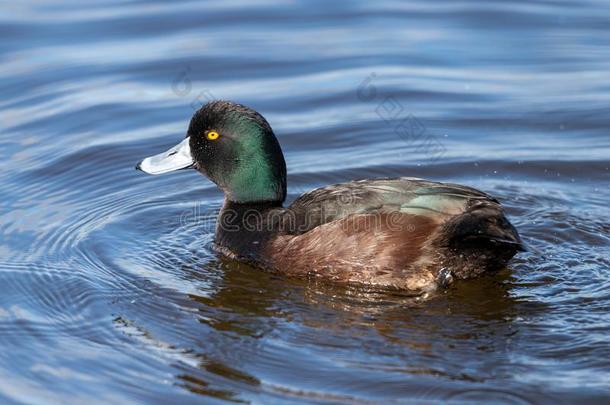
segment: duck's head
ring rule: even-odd
[[[266,202],[283,202],[286,195],[286,166],[280,146],[270,126],[263,116],[248,107],[228,101],[214,101],[206,104],[193,115],[185,139],[174,147],[163,153],[146,158],[135,167],[144,172],[155,175],[188,168],[196,169],[220,187],[230,201],[241,203]]]

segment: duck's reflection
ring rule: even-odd
[[[346,389],[342,377],[345,373],[382,376],[401,374],[405,376],[426,375],[441,377],[443,381],[486,382],[505,372],[512,365],[509,353],[519,332],[512,320],[520,314],[522,303],[511,295],[512,281],[510,270],[504,270],[494,275],[457,284],[428,298],[366,288],[340,286],[308,280],[295,280],[263,272],[240,263],[220,260],[224,275],[215,293],[208,296],[190,295],[200,323],[209,327],[212,332],[195,350],[201,358],[201,375],[180,374],[182,385],[195,392],[217,397],[214,390],[234,386],[235,392],[263,389],[257,376],[264,375],[281,383],[287,373],[319,382],[320,389]],[[323,375],[337,375],[336,381],[323,380]]]

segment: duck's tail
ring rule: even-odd
[[[484,270],[503,267],[517,252],[527,250],[516,229],[506,218],[502,209],[498,202],[486,201],[471,206],[463,213],[453,218],[444,225],[444,236],[443,245],[456,252],[456,261],[461,262],[461,266],[465,267],[462,278],[466,278]]]

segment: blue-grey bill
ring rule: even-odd
[[[187,137],[181,142],[167,151],[144,159],[135,168],[149,174],[156,175],[166,173],[177,170],[193,167],[195,163],[192,156],[189,143],[189,138]]]

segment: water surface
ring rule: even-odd
[[[84,1],[5,2],[0,5],[0,347],[0,402],[65,403],[238,401],[262,403],[313,402],[358,403],[397,401],[469,403],[482,400],[513,404],[602,402],[610,397],[610,134],[610,3],[603,1],[436,1],[318,2],[282,1],[176,2]],[[497,196],[533,251],[518,256],[507,270],[478,280],[458,283],[437,296],[425,299],[281,278],[215,256],[210,249],[216,215],[223,198],[212,184],[193,171],[151,178],[133,170],[135,162],[180,141],[193,110],[210,98],[231,99],[251,106],[267,116],[283,146],[289,170],[289,200],[314,187],[359,178],[406,175],[468,184]]]

